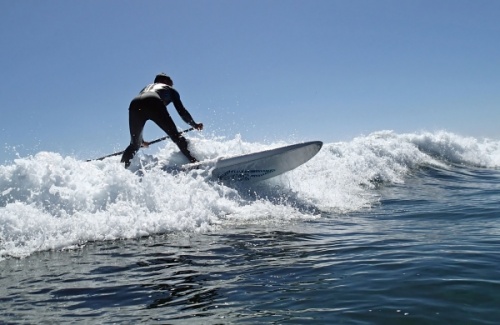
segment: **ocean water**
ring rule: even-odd
[[[500,140],[469,138],[448,132],[398,134],[385,130],[343,142],[325,143],[318,155],[302,166],[277,178],[251,185],[220,184],[211,180],[207,171],[176,172],[174,166],[184,161],[172,144],[164,143],[155,155],[139,154],[134,160],[130,171],[124,169],[116,157],[101,161],[87,162],[51,152],[42,152],[0,166],[0,324],[385,324],[500,324]],[[233,139],[191,137],[195,155],[207,159],[253,152],[290,144],[286,142],[267,144],[246,142],[238,136]]]

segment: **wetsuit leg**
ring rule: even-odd
[[[143,141],[142,134],[145,124],[148,119],[147,114],[145,114],[145,108],[141,106],[141,101],[139,98],[135,98],[131,103],[129,109],[129,127],[131,139],[130,144],[125,150],[120,161],[125,164],[125,168],[128,168],[130,165],[130,161],[134,156],[141,146]]]
[[[160,105],[156,105],[154,111],[153,109],[149,117],[154,122],[165,132],[178,147],[191,163],[197,162],[198,160],[192,156],[189,150],[187,141],[178,131],[171,117],[162,102],[160,101],[161,107],[160,109]]]

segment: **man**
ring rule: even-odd
[[[203,129],[203,123],[196,123],[181,102],[179,93],[173,87],[173,82],[171,78],[164,73],[160,73],[155,78],[153,83],[146,86],[131,102],[129,108],[129,126],[131,138],[130,145],[125,149],[120,162],[125,163],[125,168],[130,167],[130,161],[141,146],[146,148],[149,144],[143,140],[142,134],[146,121],[151,120],[157,124],[174,142],[191,163],[197,162],[188,149],[188,145],[186,140],[179,132],[166,108],[168,104],[173,103],[178,113],[185,122],[194,128],[199,130]]]

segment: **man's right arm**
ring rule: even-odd
[[[171,96],[172,102],[178,113],[185,122],[195,128],[200,129],[200,127],[193,119],[191,115],[184,106],[180,98],[179,94],[175,89],[171,88]],[[203,128],[202,124],[201,128]]]

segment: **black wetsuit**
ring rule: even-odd
[[[190,114],[185,108],[181,102],[179,93],[173,88],[163,83],[154,83],[146,86],[131,102],[129,108],[129,124],[131,139],[130,145],[127,147],[122,156],[121,162],[125,163],[125,167],[130,166],[130,161],[141,146],[143,142],[142,134],[146,121],[151,120],[157,124],[177,145],[182,153],[187,157],[190,162],[195,162],[197,161],[189,152],[186,139],[180,134],[166,108],[168,104],[173,103],[178,113],[184,121],[193,127],[196,125]]]

